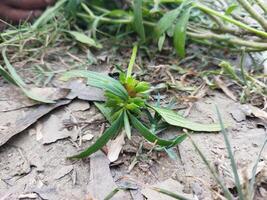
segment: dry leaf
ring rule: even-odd
[[[232,93],[223,81],[219,76],[215,76],[217,77],[214,77],[215,84],[231,99],[235,101],[237,101],[237,100],[236,96]]]
[[[122,148],[125,143],[125,139],[124,141],[125,135],[125,131],[122,131],[115,139],[108,142],[107,146],[108,152],[107,156],[110,161],[111,162],[115,162],[118,158]]]

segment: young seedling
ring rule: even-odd
[[[141,121],[141,117],[146,113],[150,113],[153,109],[157,114],[159,118],[170,126],[176,126],[188,129],[193,131],[216,132],[221,130],[220,124],[211,124],[207,125],[196,123],[184,118],[176,113],[175,111],[150,105],[147,101],[150,87],[149,83],[136,80],[132,75],[132,71],[137,51],[137,46],[134,46],[132,55],[127,73],[121,73],[118,80],[112,78],[97,72],[81,70],[75,70],[67,72],[62,76],[62,80],[66,81],[72,78],[87,78],[87,84],[91,86],[103,89],[105,93],[106,100],[104,106],[100,104],[97,104],[100,109],[105,115],[110,122],[111,126],[105,130],[105,131],[94,144],[84,151],[77,155],[72,156],[69,158],[83,158],[89,156],[103,147],[109,140],[113,138],[124,128],[128,138],[131,139],[131,130],[133,126],[146,140],[160,147],[168,149],[182,142],[187,137],[186,134],[180,134],[172,139],[163,139],[157,136],[154,131],[153,131],[146,126],[144,121]]]

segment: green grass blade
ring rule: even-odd
[[[175,193],[172,192],[167,190],[155,187],[153,188],[152,189],[158,192],[166,195],[175,199],[182,200],[193,200],[193,199],[185,197],[185,196]]]
[[[17,73],[16,71],[9,61],[6,55],[6,48],[4,48],[2,52],[2,54],[6,68],[8,69],[10,75],[17,84],[18,85],[24,87],[26,87],[26,84],[25,83]]]
[[[242,186],[241,186],[239,177],[236,164],[232,150],[230,142],[228,138],[226,129],[225,128],[222,120],[221,115],[217,106],[216,105],[216,109],[219,120],[222,129],[221,133],[222,132],[227,149],[228,153],[228,155],[230,158],[231,165],[234,176],[235,182],[236,187],[238,192],[239,198],[240,200],[244,200],[245,199],[244,196],[242,189]]]
[[[72,159],[79,159],[87,157],[91,155],[99,150],[114,136],[121,130],[123,122],[123,115],[120,115],[111,125],[108,129],[106,129],[104,133],[99,137],[95,143],[85,150],[79,154],[69,157],[67,158]]]
[[[145,41],[145,31],[143,23],[142,8],[142,0],[134,0],[133,4],[134,20],[134,26],[136,31],[140,37],[142,41]]]
[[[163,33],[159,38],[158,43],[158,50],[161,52],[162,49],[166,38],[166,34]]]
[[[65,73],[61,76],[61,80],[66,81],[72,78],[86,78],[87,80],[87,84],[92,86],[95,87],[103,89],[109,91],[114,94],[120,97],[125,100],[128,98],[128,94],[126,90],[121,84],[120,82],[112,78],[107,75],[100,73],[84,70],[73,70]]]
[[[182,134],[182,135],[176,137],[175,139],[171,140],[166,140],[162,139],[155,135],[139,121],[136,117],[131,114],[129,114],[129,116],[131,123],[139,132],[145,139],[152,143],[165,147],[169,148],[178,144],[182,142],[187,137],[186,134]]]
[[[75,31],[65,31],[68,33],[72,36],[79,42],[87,45],[90,46],[97,48],[102,48],[102,45],[90,37],[86,35],[83,33],[82,33]]]
[[[0,74],[4,79],[10,83],[11,83],[18,86],[16,82],[15,80],[14,82],[14,80],[10,74],[0,65]]]
[[[185,58],[185,51],[186,33],[187,26],[190,16],[191,8],[193,7],[189,7],[184,11],[182,15],[178,20],[175,26],[174,35],[173,42],[174,40],[174,46],[178,55],[183,58],[184,56]]]
[[[216,132],[221,131],[221,127],[220,124],[202,124],[194,122],[191,121],[181,116],[177,113],[169,109],[156,107],[150,105],[148,106],[157,112],[157,113],[161,115],[164,120],[169,124],[170,124],[174,126],[186,128],[193,131],[212,132]]]
[[[112,123],[112,119],[111,115],[112,109],[111,110],[108,106],[107,108],[104,103],[102,103],[94,102],[95,105],[100,111],[109,122],[110,123]]]
[[[207,167],[210,172],[217,183],[218,184],[219,184],[222,189],[224,193],[224,194],[228,200],[232,200],[234,199],[231,193],[220,178],[214,169],[213,169],[204,155],[193,140],[189,135],[190,140],[198,154],[199,154],[202,160]]]
[[[130,78],[133,70],[133,68],[136,58],[138,47],[137,45],[134,45],[132,52],[131,58],[127,69],[127,73],[126,77],[128,78],[129,76]]]
[[[55,16],[55,13],[68,1],[70,0],[59,0],[54,6],[47,9],[46,10],[34,23],[31,27],[34,29],[35,29],[44,24]]]
[[[6,55],[5,49],[3,49],[2,54],[6,68],[8,69],[8,73],[3,67],[0,68],[0,72],[3,76],[4,73],[4,77],[10,82],[20,87],[24,94],[31,99],[35,100],[36,101],[46,103],[55,103],[54,101],[44,98],[38,95],[27,89],[27,86],[20,76],[18,74],[15,69],[11,64],[8,59]]]
[[[161,38],[159,37],[166,32],[174,23],[177,18],[181,12],[186,3],[187,3],[186,0],[182,2],[179,7],[168,12],[163,15],[161,19],[160,19],[156,25],[155,30],[155,31],[157,38]]]
[[[129,120],[128,116],[127,111],[124,111],[124,126],[126,134],[129,140],[131,139],[131,129]]]
[[[119,188],[116,188],[108,194],[104,199],[105,200],[109,200],[113,198],[120,190]]]
[[[258,165],[259,162],[264,149],[267,143],[267,136],[263,144],[259,153],[255,164],[252,170],[252,176],[249,187],[249,194],[251,199],[253,199],[254,195],[254,189],[253,189],[254,187],[256,175],[256,173]]]

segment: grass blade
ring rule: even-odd
[[[136,31],[139,35],[142,41],[145,41],[145,31],[143,23],[142,8],[142,0],[134,0],[133,8],[134,16],[134,26]]]
[[[185,196],[178,194],[172,192],[164,189],[153,187],[155,188],[151,188],[154,190],[158,192],[166,195],[170,197],[172,197],[179,200],[193,200],[193,199],[185,197]]]
[[[253,199],[254,195],[254,189],[253,189],[254,187],[256,175],[256,173],[258,165],[259,162],[264,149],[267,143],[267,136],[263,144],[259,153],[255,164],[252,170],[252,176],[249,187],[249,194],[251,199]]]
[[[2,54],[6,68],[7,68],[10,74],[10,78],[11,76],[12,78],[17,85],[24,87],[26,87],[26,84],[25,83],[17,73],[16,71],[9,61],[6,55],[6,48],[4,48],[2,52]]]
[[[90,46],[97,48],[102,48],[102,45],[99,43],[95,41],[95,40],[84,34],[76,31],[65,31],[68,33],[72,36],[79,42],[87,45]]]
[[[180,143],[186,139],[186,134],[182,134],[182,135],[176,137],[175,139],[171,140],[166,140],[162,139],[155,135],[139,121],[136,117],[131,114],[129,114],[129,116],[131,123],[139,132],[145,139],[152,143],[157,144],[161,146],[169,148],[176,145]]]
[[[228,138],[226,129],[225,128],[222,120],[221,115],[217,106],[216,105],[216,109],[220,124],[222,128],[222,132],[227,149],[228,153],[229,158],[230,156],[231,166],[233,171],[235,182],[236,187],[238,192],[239,198],[240,200],[244,200],[244,195],[242,190],[242,186],[241,186],[239,177],[235,160],[233,154],[230,142]]]
[[[18,86],[16,82],[15,80],[14,82],[14,80],[10,74],[0,65],[0,75],[3,76],[4,79],[10,83],[11,83]]]
[[[131,139],[131,129],[129,120],[128,116],[127,111],[124,111],[124,126],[126,134],[129,140]]]
[[[112,123],[112,119],[111,115],[112,109],[108,107],[106,107],[104,103],[102,103],[94,102],[95,105],[100,111],[109,122],[110,123]]]
[[[174,39],[173,37],[174,42],[174,46],[178,55],[183,58],[184,56],[185,58],[185,51],[186,33],[187,26],[190,16],[191,8],[193,7],[189,7],[184,11],[182,15],[178,20],[175,27],[174,34]]]
[[[104,199],[105,200],[109,200],[113,198],[114,196],[114,195],[118,194],[116,193],[120,191],[120,189],[118,188],[116,188],[108,194]]]
[[[157,112],[157,113],[161,115],[164,120],[168,123],[174,126],[186,128],[193,131],[213,132],[217,132],[221,130],[221,128],[220,124],[202,124],[194,122],[191,121],[181,116],[177,113],[169,109],[156,107],[150,105],[148,106]]]
[[[42,25],[54,17],[56,12],[60,9],[63,4],[64,4],[69,0],[59,0],[61,1],[57,1],[57,2],[54,6],[47,9],[46,10],[34,23],[31,27],[34,29],[35,29]]]
[[[186,3],[186,1],[183,1],[180,5],[180,6],[175,9],[172,10],[164,14],[162,18],[160,19],[156,25],[155,30],[155,31],[157,38],[158,38],[168,30],[174,23],[177,17],[178,17]]]
[[[47,99],[44,98],[27,89],[27,86],[20,76],[18,74],[15,69],[11,64],[8,59],[6,55],[6,49],[3,49],[2,54],[5,64],[5,65],[8,70],[8,73],[1,65],[0,70],[0,74],[4,76],[5,79],[19,87],[20,87],[24,94],[31,99],[32,99],[39,102],[48,103],[55,103],[54,101]]]
[[[137,53],[138,47],[137,45],[134,45],[132,52],[131,58],[127,69],[127,73],[126,77],[129,78],[127,77],[131,77],[132,72],[136,57]]]
[[[67,158],[72,159],[79,159],[87,157],[101,149],[107,142],[121,130],[123,122],[123,115],[120,115],[111,125],[108,129],[106,129],[104,133],[99,137],[95,143],[85,150],[79,154],[69,157]]]
[[[216,172],[211,166],[208,161],[204,155],[193,140],[189,135],[189,138],[195,149],[200,156],[202,160],[207,167],[210,172],[215,180],[216,180],[217,184],[219,184],[221,187],[224,193],[224,194],[228,200],[232,200],[233,198],[233,197],[231,193],[228,189],[228,188],[225,187],[225,185]]]

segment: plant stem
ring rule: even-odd
[[[221,35],[210,32],[207,32],[199,34],[200,33],[187,32],[187,34],[191,37],[199,39],[214,39],[219,40],[238,45],[249,47],[257,49],[267,49],[267,45],[266,43],[258,42],[243,40],[239,38],[230,36],[228,35]]]
[[[257,3],[262,9],[266,14],[267,12],[267,7],[266,3],[262,0],[255,0]]]
[[[246,0],[237,0],[242,6],[251,16],[252,17],[263,27],[266,32],[267,30],[267,22],[264,17],[260,14],[254,9],[253,9],[251,4]]]
[[[127,73],[126,78],[127,78],[131,77],[132,72],[136,57],[138,48],[137,44],[135,44],[133,48],[131,58],[127,69]]]
[[[232,18],[221,13],[203,5],[198,3],[194,3],[193,5],[197,8],[201,10],[206,13],[212,14],[221,18],[241,28],[253,33],[257,34],[259,36],[267,38],[267,33],[263,31],[258,30],[247,25]]]

